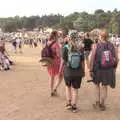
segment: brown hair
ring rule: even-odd
[[[57,31],[53,31],[50,36],[50,40],[55,40],[55,39],[58,35]]]
[[[68,35],[68,31],[69,32],[67,28],[64,28],[63,31],[63,36],[64,36]]]

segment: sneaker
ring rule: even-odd
[[[71,109],[73,113],[75,113],[79,111],[80,110],[76,107],[75,103],[74,106],[73,104]]]

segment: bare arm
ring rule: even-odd
[[[93,70],[93,63],[95,58],[96,50],[96,44],[93,44],[92,47],[90,59],[90,71]]]
[[[83,60],[82,65],[83,72],[85,69],[85,62]]]
[[[119,59],[118,53],[118,49],[116,47],[115,50],[115,56],[117,61],[117,65],[118,65]]]

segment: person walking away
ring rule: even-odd
[[[62,56],[64,63],[63,61],[64,71],[64,77],[66,88],[66,109],[71,110],[73,112],[77,112],[78,110],[77,105],[78,93],[78,89],[79,89],[81,85],[82,77],[84,77],[84,54],[82,48],[81,50],[81,46],[79,46],[77,42],[73,41],[72,40],[72,39],[67,42],[69,43],[66,43],[63,47],[63,51]]]
[[[84,50],[85,62],[86,63],[88,70],[89,68],[89,57],[92,46],[93,42],[90,38],[89,35],[89,33],[86,33],[85,35],[85,39],[83,41]]]
[[[22,38],[19,37],[19,52],[22,53],[23,52],[22,49]]]
[[[118,63],[118,59],[116,50],[113,44],[109,42],[108,41],[108,31],[104,29],[105,30],[100,30],[99,35],[99,39],[98,43],[93,46],[90,61],[90,74],[93,79],[93,81],[95,88],[95,104],[93,104],[94,108],[96,108],[102,111],[106,110],[105,102],[107,97],[107,89],[109,85],[111,88],[115,88],[116,82],[116,68]]]
[[[120,34],[117,39],[118,51],[118,56],[120,59]]]
[[[17,46],[16,39],[13,39],[12,43],[15,53],[17,53]]]
[[[32,36],[29,40],[29,44],[30,48],[33,48],[33,41]]]
[[[42,36],[42,41],[41,39],[42,47],[43,49],[46,45],[48,41],[48,38],[47,40],[45,36]]]
[[[60,65],[61,61],[60,51],[60,47],[58,43],[57,44],[58,37],[58,35],[57,31],[53,31],[50,36],[50,38],[48,42],[47,41],[47,45],[50,46],[52,43],[51,50],[52,48],[53,57],[53,61],[52,65],[48,67],[48,72],[50,76],[50,80],[51,92],[51,96],[56,96],[57,94],[57,90],[62,80],[62,76],[63,75],[59,74]],[[58,81],[55,82],[55,77],[58,76]]]
[[[111,40],[110,40],[113,44],[114,45],[115,45],[116,37],[116,35],[112,35]]]
[[[37,46],[37,39],[35,37],[33,41],[34,48],[38,47]]]
[[[120,34],[116,39],[115,44],[118,49],[120,46]]]
[[[18,52],[19,47],[20,43],[20,38],[18,36],[16,39],[16,44],[17,50],[16,48],[17,52]]]

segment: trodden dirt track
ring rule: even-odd
[[[5,72],[0,72],[0,120],[120,120],[120,72],[118,69],[117,72],[117,84],[116,89],[111,89],[110,87],[108,94],[107,106],[107,110],[104,112],[95,111],[92,106],[94,100],[94,96],[93,91],[94,93],[94,87],[92,83],[86,83],[87,79],[85,77],[83,80],[79,94],[78,107],[79,105],[80,110],[79,112],[75,114],[65,110],[65,89],[64,82],[62,83],[60,88],[59,91],[59,97],[53,98],[50,97],[49,78],[49,77],[46,70],[41,68],[38,62],[40,54],[40,48],[29,48],[29,46],[24,48],[24,53],[22,54],[12,55],[11,57],[15,62],[16,65],[14,65],[11,71]],[[11,53],[11,46],[9,44],[8,48]]]

